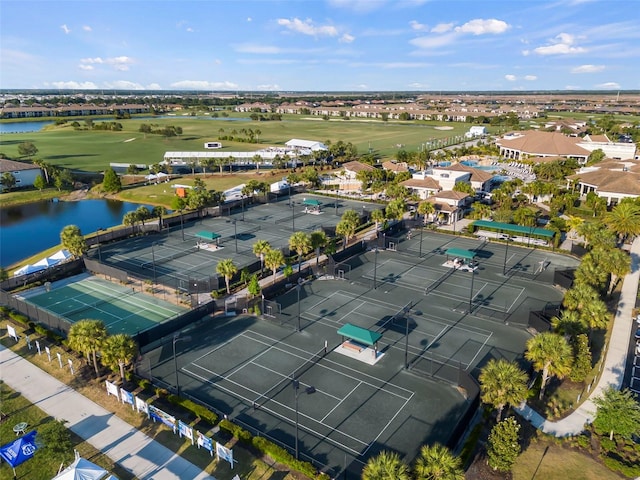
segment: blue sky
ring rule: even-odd
[[[640,2],[636,0],[470,0],[240,0],[106,1],[96,0],[58,1],[0,0],[0,88],[136,89],[310,91],[577,90],[619,90],[640,89]]]

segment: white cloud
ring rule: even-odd
[[[252,44],[239,44],[234,46],[235,51],[240,53],[263,54],[275,54],[282,53],[282,49],[278,47],[268,45]]]
[[[455,32],[470,33],[474,35],[493,34],[498,34],[503,33],[511,27],[505,21],[494,19],[475,19],[455,28]]]
[[[415,38],[409,41],[409,43],[417,47],[424,49],[431,49],[443,47],[453,43],[458,37],[455,33],[448,33],[448,34],[437,36],[428,36]]]
[[[298,18],[289,19],[281,18],[277,20],[278,25],[282,26],[292,31],[303,34],[313,36],[338,36],[338,30],[333,26],[329,25],[319,26],[314,26],[312,19],[301,20]]]
[[[141,84],[134,82],[123,80],[119,80],[111,82],[105,82],[105,88],[111,89],[122,90],[144,90],[146,87]]]
[[[83,30],[87,32],[91,32],[92,30],[92,28],[90,26],[86,25],[85,24],[82,28]]]
[[[82,66],[103,65],[108,65],[118,71],[128,71],[130,66],[135,61],[131,58],[126,56],[115,57],[103,59],[102,57],[86,58],[80,60],[81,64],[80,68],[87,70],[90,68],[85,68]]]
[[[252,17],[247,17],[246,21],[248,22],[252,22]]]
[[[344,33],[339,40],[339,42],[344,43],[352,43],[355,39],[355,37],[347,33]]]
[[[508,74],[504,76],[507,81],[516,81],[517,79],[516,75]]]
[[[160,84],[155,83],[150,83],[146,88],[146,89],[151,90],[159,90],[163,88],[159,85]]]
[[[413,20],[409,22],[410,27],[411,25],[412,30],[419,31],[426,31],[428,28],[428,26],[424,24],[418,22],[414,20]]]
[[[241,59],[237,59],[236,63],[240,64],[249,65],[256,65],[260,64],[267,65],[286,65],[296,63],[296,61],[291,59],[285,59],[281,58],[277,59],[263,58],[257,58],[245,59],[239,58]]]
[[[565,85],[565,90],[581,90],[582,88],[580,86],[568,85],[566,87]]]
[[[606,82],[604,83],[603,83],[596,85],[597,88],[604,89],[620,89],[620,84],[619,84],[616,82]]]
[[[170,85],[172,88],[190,90],[233,90],[238,89],[238,85],[232,82],[227,81],[221,82],[198,81],[196,80],[182,80],[184,81],[175,82]]]
[[[219,59],[214,59],[214,64],[218,65],[222,64],[222,61]]]
[[[74,90],[83,89],[97,89],[98,87],[92,82],[86,82],[64,81],[57,82],[51,82],[52,86],[58,89],[76,89]]]
[[[280,86],[276,84],[271,85],[265,84],[267,85],[259,85],[255,88],[258,90],[265,91],[280,91],[281,89],[281,87]]]
[[[533,51],[539,55],[556,55],[577,54],[586,52],[587,49],[575,45],[575,38],[573,35],[565,33],[561,33],[550,40],[551,44],[535,48]]]
[[[367,90],[369,88],[367,84],[358,84],[360,85],[356,85],[356,88],[360,90]]]
[[[80,69],[87,71],[95,70],[93,69],[95,68],[91,65],[85,64],[81,64],[79,65],[78,65]]]
[[[429,87],[429,85],[427,84],[423,84],[418,82],[414,82],[412,83],[411,83],[407,86],[411,89],[419,89],[417,90],[424,89],[428,89]]]
[[[452,30],[454,25],[454,23],[440,23],[431,29],[431,32],[436,33],[445,33]]]
[[[72,30],[68,28],[66,24],[64,24],[60,26],[60,27],[63,31],[65,34],[69,34],[71,31]]]
[[[525,74],[524,79],[528,81],[533,81],[537,80],[538,77],[535,75],[526,75]]]
[[[328,0],[329,5],[333,7],[339,8],[343,8],[351,10],[358,13],[365,13],[379,8],[385,5],[386,1],[384,0]]]
[[[577,74],[586,73],[596,73],[604,70],[606,66],[602,65],[596,65],[586,64],[576,67],[574,67],[571,71],[571,73]]]

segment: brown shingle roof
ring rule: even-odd
[[[602,169],[589,172],[575,174],[566,178],[574,180],[578,179],[582,183],[595,186],[599,192],[619,193],[629,195],[640,195],[640,174],[635,172],[630,171],[612,170]]]
[[[454,191],[452,190],[445,190],[447,191],[442,191],[438,192],[435,196],[438,198],[451,199],[459,201],[468,197],[470,196],[467,193]]]
[[[356,173],[363,170],[369,171],[373,171],[375,168],[370,165],[366,164],[356,161],[352,161],[346,163],[342,165],[342,168],[349,171],[356,172]]]
[[[5,159],[0,159],[0,173],[28,170],[39,169],[39,167],[35,165],[27,163],[21,162]]]
[[[493,178],[494,174],[489,173],[486,171],[463,165],[459,163],[457,163],[446,168],[453,171],[471,172],[471,181],[480,182],[485,182]]]
[[[383,169],[384,169],[395,172],[403,172],[408,171],[408,164],[405,162],[399,162],[385,161],[382,165]]]
[[[402,185],[409,188],[420,188],[438,191],[442,189],[437,181],[430,177],[426,177],[425,179],[420,179],[412,178],[399,183]]]

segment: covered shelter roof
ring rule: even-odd
[[[214,240],[219,239],[222,235],[212,232],[205,231],[201,231],[195,234],[196,237],[211,241]]]
[[[303,199],[303,205],[308,206],[312,206],[317,207],[321,205],[321,203],[319,200],[313,199],[305,199],[307,198]]]
[[[526,236],[536,236],[550,239],[557,233],[553,230],[537,227],[530,227],[506,223],[483,220],[477,220],[471,224],[473,227],[496,231],[516,234]]]
[[[340,328],[337,332],[338,334],[349,338],[358,342],[369,346],[373,346],[378,341],[382,338],[382,334],[348,323]]]
[[[476,252],[464,249],[456,248],[450,248],[445,251],[446,255],[448,255],[462,258],[466,260],[471,260],[477,256]]]

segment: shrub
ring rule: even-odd
[[[151,387],[151,382],[146,379],[139,379],[138,384],[138,385],[141,389],[146,390]]]
[[[615,441],[611,440],[607,437],[601,437],[600,440],[601,447],[603,451],[608,452],[613,452],[617,451],[617,447]]]
[[[28,327],[30,326],[28,317],[25,316],[19,313],[14,311],[10,311],[8,315],[9,315],[10,318],[16,322]]]
[[[169,395],[169,392],[165,389],[160,387],[156,387],[155,390],[155,392],[156,396],[161,397],[165,397]]]
[[[591,443],[590,438],[586,435],[578,435],[580,436],[576,437],[576,442],[579,447],[583,449],[588,450],[590,449]]]
[[[611,457],[605,456],[603,459],[604,464],[611,470],[619,472],[625,476],[631,478],[635,478],[640,476],[640,465],[636,464],[630,465],[619,460]]]
[[[205,407],[194,402],[190,400],[179,397],[175,395],[170,395],[168,398],[169,402],[182,408],[187,411],[191,412],[194,416],[206,421],[214,426],[218,419],[218,416]]]

